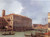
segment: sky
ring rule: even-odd
[[[2,10],[5,9],[6,10],[6,14],[14,13],[17,14],[21,15],[26,16],[32,19],[32,24],[47,24],[48,22],[48,12],[50,12],[50,0],[0,0],[0,16],[2,16],[1,13],[2,15]]]

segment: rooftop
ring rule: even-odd
[[[48,16],[50,16],[50,12],[49,11]]]
[[[8,14],[10,15],[6,15],[3,17],[14,15],[23,17],[28,18],[28,17],[16,14]]]

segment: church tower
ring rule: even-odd
[[[5,16],[5,10],[2,10],[2,17]]]

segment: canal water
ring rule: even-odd
[[[0,37],[25,37],[25,34],[32,34],[30,33],[35,34],[35,32],[40,32],[38,31],[31,30],[31,31],[19,32],[15,32],[15,35],[2,35],[2,32],[0,32]]]
[[[2,34],[1,32],[0,37],[25,37],[24,34],[24,32],[15,32],[15,35],[2,35]]]

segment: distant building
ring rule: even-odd
[[[48,13],[48,30],[50,30],[50,13]]]
[[[40,24],[33,24],[32,28],[35,29],[48,29],[48,24],[44,25]]]
[[[2,13],[2,17],[0,17],[0,23],[3,27],[3,24],[7,29],[11,30],[11,29],[16,31],[20,30],[24,30],[32,28],[32,19],[28,18],[28,17],[15,14],[13,14],[5,15],[5,10],[3,10]]]
[[[33,28],[36,29],[41,29],[42,27],[42,25],[40,24],[33,24]]]

